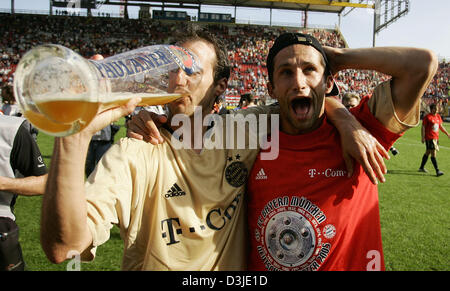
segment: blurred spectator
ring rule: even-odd
[[[241,99],[239,103],[239,108],[242,109],[246,109],[248,108],[251,101],[252,99],[253,101],[253,97],[251,93],[246,93],[241,95]]]
[[[214,113],[219,114],[228,114],[229,112],[229,111],[226,107],[223,96],[219,96],[216,101],[216,102],[214,106]]]
[[[94,134],[89,145],[88,151],[86,159],[85,172],[86,176],[89,176],[95,168],[95,167],[102,157],[111,146],[114,142],[114,136],[120,128],[119,126],[114,124],[110,124],[110,125],[99,131]]]
[[[22,116],[22,113],[21,113],[19,108],[15,101],[15,99],[13,95],[13,90],[11,85],[7,84],[2,87],[1,95],[2,93],[2,99],[3,103],[1,107],[1,110],[4,115],[17,116]]]
[[[355,107],[360,103],[360,97],[356,94],[351,92],[347,92],[343,94],[342,100],[342,104],[348,109]]]
[[[244,100],[242,109],[245,109],[249,107],[253,107],[257,106],[256,101],[257,103],[255,96],[254,97],[252,93],[245,93],[247,94],[243,94],[242,97]]]

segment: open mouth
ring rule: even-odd
[[[297,98],[292,100],[291,102],[291,106],[297,118],[303,119],[307,117],[311,109],[312,102],[311,98],[308,98],[305,97],[301,98]]]

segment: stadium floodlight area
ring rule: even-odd
[[[375,47],[376,38],[376,34],[403,16],[405,16],[409,11],[409,0],[375,0],[374,26],[373,41],[373,46]]]
[[[203,5],[217,6],[234,7],[236,12],[236,7],[257,8],[270,9],[289,10],[340,14],[347,8],[364,8],[375,9],[374,0],[200,0],[166,0],[164,1],[156,0],[69,0],[50,0],[51,7],[85,9],[97,9],[103,6],[122,6],[126,11],[128,7],[136,6],[150,8],[162,8],[163,11],[166,8],[189,9],[194,9],[198,10],[198,17],[200,17],[201,10]]]
[[[94,0],[52,0],[51,2],[51,6],[55,7],[66,8],[80,8],[95,9],[98,1]]]
[[[51,0],[51,5],[59,8],[70,7],[85,8],[92,9],[104,5],[137,6],[146,5],[152,7],[190,8],[199,9],[200,11],[202,5],[245,7],[292,10],[322,12],[341,13],[346,7],[361,8],[374,8],[374,5],[370,3],[361,3],[361,0],[200,0],[167,0],[163,1],[159,0],[107,0]]]
[[[377,33],[400,18],[405,15],[409,12],[409,0],[375,0],[375,33]]]
[[[409,0],[200,0],[166,0],[162,2],[155,0],[86,0],[51,0],[51,6],[56,7],[71,7],[88,9],[88,16],[90,13],[90,9],[98,8],[103,5],[120,5],[127,12],[127,6],[135,6],[146,7],[147,12],[149,7],[161,7],[163,13],[165,8],[198,9],[198,19],[202,19],[201,5],[226,6],[234,6],[236,16],[236,7],[249,7],[270,9],[270,26],[272,23],[272,9],[291,10],[310,12],[316,12],[335,13],[339,15],[339,23],[341,15],[347,7],[351,9],[344,14],[346,17],[354,8],[373,9],[374,11],[373,47],[375,46],[376,38],[376,34],[409,12]],[[234,19],[229,14],[224,22],[234,22]]]

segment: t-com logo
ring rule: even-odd
[[[181,235],[185,234],[194,233],[202,233],[209,228],[216,231],[219,231],[227,225],[229,225],[238,210],[239,204],[242,194],[238,194],[225,209],[221,209],[220,207],[211,209],[206,216],[205,224],[193,225],[185,226],[187,225],[182,225],[183,220],[177,217],[173,218],[168,218],[161,221],[161,232],[162,238],[166,240],[166,245],[172,245],[180,242]]]
[[[314,169],[309,169],[308,171],[308,175],[310,178],[314,178],[318,176],[322,176],[327,178],[340,177],[344,177],[347,175],[347,171],[346,170],[336,169],[332,169],[328,168],[324,170]]]

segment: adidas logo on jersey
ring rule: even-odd
[[[175,183],[168,191],[165,195],[165,198],[169,198],[174,197],[186,195],[185,191],[184,191]]]
[[[267,178],[267,177],[262,167],[259,172],[257,174],[255,179],[258,180],[266,180]]]

